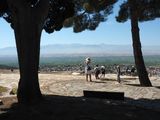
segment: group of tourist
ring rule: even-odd
[[[95,79],[101,79],[105,78],[105,75],[106,71],[105,66],[99,66],[98,64],[96,65],[95,66],[93,70],[92,71],[91,64],[91,59],[89,57],[85,59],[85,69],[86,81],[92,81],[92,77],[91,76],[93,72],[95,76]],[[117,82],[120,83],[121,81],[120,76],[122,72],[121,73],[121,69],[119,65],[117,65],[115,69],[116,69],[117,75]],[[133,66],[132,66],[131,71],[127,66],[126,70],[126,74],[129,74],[129,72],[131,76],[134,72],[135,71],[135,67]]]
[[[91,60],[89,57],[85,59],[85,67],[86,81],[92,81],[91,75],[92,73],[91,64],[90,66]],[[94,68],[94,71],[95,79],[105,78],[105,66],[103,66],[99,67],[98,63]]]

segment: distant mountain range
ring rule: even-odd
[[[95,55],[100,56],[107,55],[111,56],[120,55],[133,55],[133,49],[131,45],[115,45],[101,44],[93,45],[75,44],[53,44],[55,45],[51,45],[41,46],[41,56],[45,56],[62,55],[66,55],[70,54],[75,55]],[[160,46],[144,46],[142,48],[144,56],[145,55],[160,55]],[[5,48],[0,48],[0,56],[15,56],[17,55],[15,47],[9,47]]]

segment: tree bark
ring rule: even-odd
[[[140,37],[139,33],[138,18],[138,14],[137,10],[138,11],[135,7],[136,7],[134,4],[134,0],[129,0],[130,6],[131,22],[131,28],[132,36],[133,46],[133,50],[135,61],[135,63],[139,79],[141,87],[142,86],[152,86],[152,85],[149,79],[147,71],[145,65],[142,52],[141,47]]]
[[[49,5],[49,1],[47,0],[40,0],[40,1],[35,7],[31,7],[26,1],[27,0],[8,0],[9,7],[12,13],[12,17],[14,28],[16,42],[18,57],[20,73],[20,78],[18,86],[18,92],[17,96],[19,104],[20,103],[32,103],[41,100],[42,96],[39,85],[38,76],[39,59],[40,51],[40,42],[41,34],[45,20],[46,17],[48,13]]]

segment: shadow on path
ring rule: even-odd
[[[129,84],[124,84],[126,85],[138,87],[143,87],[139,84],[131,84],[127,83]]]
[[[133,104],[134,105],[128,105],[127,102],[135,102],[135,100],[131,99],[126,97],[124,101],[117,101],[101,99],[92,98],[76,97],[58,96],[52,95],[46,95],[44,96],[45,100],[42,102],[38,103],[34,105],[27,106],[18,104],[16,102],[16,98],[8,98],[12,103],[11,107],[0,106],[0,120],[115,120],[119,119],[124,120],[160,120],[160,112],[152,109],[147,109],[143,107],[139,107]],[[144,99],[143,101],[150,103],[155,102],[147,99]],[[155,101],[160,103],[160,99]],[[136,100],[137,101],[141,102],[143,100]]]

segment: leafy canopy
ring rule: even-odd
[[[83,31],[87,29],[88,30],[95,30],[98,26],[100,22],[103,22],[107,20],[108,15],[112,13],[113,5],[118,1],[116,0],[76,0],[74,1],[75,7],[75,15],[73,17],[69,18],[64,21],[64,27],[73,27],[74,32],[79,32]]]
[[[49,10],[48,15],[45,21],[43,29],[48,33],[52,33],[56,30],[57,31],[61,30],[64,27],[73,27],[74,32],[80,32],[87,29],[90,30],[95,30],[98,26],[100,22],[103,22],[107,20],[108,15],[112,13],[112,9],[115,2],[116,4],[117,0],[49,0],[50,7]],[[9,23],[10,23],[12,28],[14,29],[14,26],[12,20],[12,15],[9,9],[7,4],[7,0],[0,0],[0,17],[2,17]],[[28,6],[29,7],[36,7],[39,3],[40,0],[24,0]]]
[[[133,8],[137,15],[138,20],[141,22],[145,21],[154,20],[155,18],[159,18],[160,16],[160,0],[134,0],[134,5],[131,5],[135,8]],[[128,0],[124,2],[120,7],[119,13],[117,17],[116,18],[117,21],[120,22],[126,22],[129,18],[130,20],[130,7],[129,0]]]

